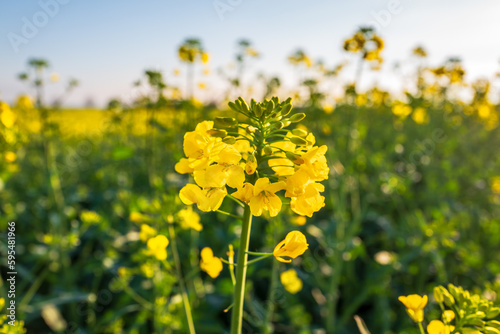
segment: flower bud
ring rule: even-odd
[[[290,140],[293,144],[298,145],[307,145],[308,143],[308,141],[302,138],[298,137],[294,136],[296,137],[291,137]]]
[[[484,334],[500,334],[500,329],[494,328],[495,327],[486,326],[483,331]]]
[[[292,134],[293,134],[300,137],[306,137],[308,133],[305,131],[301,129],[294,129],[292,130]]]
[[[248,126],[245,130],[248,134],[251,134],[256,133],[254,132],[258,129],[252,126]]]
[[[260,105],[256,105],[253,109],[255,116],[260,117],[262,116],[262,107]]]
[[[303,113],[297,113],[299,114],[295,114],[290,117],[290,122],[295,123],[299,122],[305,118],[307,116]]]
[[[231,109],[237,112],[240,112],[240,108],[233,102],[229,102],[228,105]]]
[[[284,123],[280,121],[273,124],[274,128],[278,129],[278,130],[283,128],[284,127]]]
[[[228,144],[232,145],[236,142],[236,138],[232,136],[227,136],[223,138],[223,142]]]
[[[238,124],[237,120],[235,118],[223,117],[216,117],[214,120],[214,125],[217,127],[232,127]]]
[[[274,110],[275,106],[274,102],[272,100],[268,102],[266,108],[266,114],[269,114]]]
[[[287,151],[286,153],[286,157],[290,160],[296,164],[303,164],[305,161],[298,155],[292,152]]]
[[[490,307],[486,313],[486,318],[491,319],[497,317],[500,313],[500,308],[498,307]]]
[[[228,135],[226,130],[218,129],[211,129],[207,131],[207,134],[212,135],[210,136],[223,138]]]
[[[239,97],[238,99],[241,105],[241,107],[242,111],[247,112],[249,112],[249,108],[247,103],[246,103],[242,97]]]
[[[264,149],[263,148],[265,154],[268,155],[272,155],[273,153],[273,151],[271,147],[267,146],[265,146]]]
[[[292,109],[292,105],[290,104],[286,104],[281,111],[281,115],[284,116],[288,115]]]

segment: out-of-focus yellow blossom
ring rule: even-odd
[[[307,220],[308,219],[304,216],[295,216],[291,219],[291,223],[295,225],[302,226],[306,224]]]
[[[193,207],[187,207],[187,208],[180,210],[177,215],[178,215],[179,219],[180,226],[185,229],[187,229],[191,228],[197,231],[202,231],[203,227],[200,223],[200,216],[191,208]]]
[[[202,63],[206,64],[207,63],[209,62],[210,56],[208,53],[204,52],[205,53],[202,53],[201,57]]]
[[[248,183],[245,184],[243,189],[234,193],[233,196],[249,204],[252,215],[257,216],[261,216],[264,210],[269,211],[270,217],[275,217],[281,209],[282,203],[281,199],[275,193],[285,188],[286,184],[282,181],[271,184],[268,178],[261,178],[256,181],[255,186]]]
[[[123,278],[130,276],[130,270],[128,268],[124,267],[119,267],[117,271],[117,272],[120,277],[125,277]]]
[[[364,94],[358,94],[355,99],[355,104],[358,106],[364,106],[367,102],[368,101],[366,95]]]
[[[0,101],[0,121],[2,122],[5,127],[10,128],[14,125],[15,122],[17,117],[15,113],[13,112],[8,104]]]
[[[205,212],[218,210],[222,203],[224,198],[227,194],[227,190],[224,188],[210,188],[202,189],[194,184],[188,184],[180,190],[179,196],[182,202],[187,205],[197,204],[198,209]]]
[[[29,96],[25,95],[22,95],[18,97],[17,102],[16,104],[18,108],[22,109],[27,110],[33,109],[33,104],[32,100]]]
[[[333,113],[334,109],[334,105],[330,104],[324,104],[323,106],[323,110],[326,114],[330,114]]]
[[[147,241],[147,246],[151,254],[155,256],[158,260],[164,260],[167,258],[167,254],[166,249],[169,243],[168,239],[163,235],[159,235],[153,238],[152,238]]]
[[[180,75],[181,71],[180,70],[176,68],[176,69],[173,70],[174,77],[175,76],[176,76]]]
[[[492,178],[491,186],[492,192],[496,194],[500,194],[500,176],[497,176]]]
[[[455,319],[455,315],[454,311],[450,310],[445,310],[442,315],[444,322],[445,320],[448,324],[449,323]]]
[[[141,273],[142,272],[147,278],[151,278],[154,276],[155,270],[154,266],[153,266],[149,263],[145,263],[140,266]]]
[[[291,294],[295,294],[301,290],[303,286],[303,283],[301,279],[297,276],[297,272],[293,269],[288,269],[290,270],[285,271],[280,274],[280,278],[281,282],[286,290]]]
[[[202,89],[203,90],[207,88],[206,84],[204,82],[200,82],[199,84],[198,82],[198,88]]]
[[[413,54],[414,55],[418,57],[423,58],[427,57],[427,53],[423,47],[419,46],[415,48],[414,48],[412,52]]]
[[[305,235],[298,231],[292,231],[287,234],[284,240],[277,244],[273,252],[273,254],[278,261],[290,264],[291,260],[287,260],[282,257],[289,257],[294,259],[298,256],[302,255],[308,248],[307,241]]]
[[[403,303],[407,310],[407,312],[411,319],[416,322],[422,322],[424,318],[424,313],[423,309],[424,309],[427,303],[428,299],[427,295],[422,296],[415,294],[405,296],[401,296],[397,299]]]
[[[412,110],[411,106],[401,103],[395,103],[397,104],[393,105],[392,110],[393,114],[402,118],[404,118],[411,114]]]
[[[490,116],[492,112],[491,107],[487,104],[482,104],[477,107],[478,116],[482,119],[488,119]]]
[[[9,163],[15,162],[17,158],[17,157],[16,153],[12,152],[13,151],[9,151],[4,154],[5,160]]]
[[[53,73],[52,75],[51,73],[50,80],[53,82],[58,82],[59,80],[59,75],[57,73]]]
[[[147,222],[151,220],[150,217],[139,212],[134,212],[131,212],[129,216],[130,221],[134,222],[135,223],[142,223]]]
[[[422,124],[430,122],[429,121],[429,117],[427,113],[426,109],[425,109],[421,107],[417,107],[413,112],[411,115],[412,119],[418,124]]]
[[[153,228],[146,224],[142,224],[140,228],[139,237],[140,240],[144,242],[146,242],[151,238],[157,235],[157,230]]]
[[[428,334],[450,334],[456,328],[453,326],[449,325],[445,325],[442,321],[438,320],[433,320],[428,324],[427,329]]]
[[[205,271],[210,277],[214,278],[218,277],[223,268],[222,262],[218,257],[214,257],[212,249],[208,247],[206,247],[201,250],[201,257],[200,266],[201,270]]]
[[[210,69],[204,69],[203,71],[203,75],[205,75],[206,76],[210,74]]]
[[[85,210],[81,212],[80,217],[80,218],[84,224],[93,225],[101,222],[102,218],[99,214],[94,211]]]

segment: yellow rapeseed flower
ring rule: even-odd
[[[33,104],[32,99],[28,96],[26,95],[22,95],[18,97],[16,105],[19,108],[27,110],[33,109]]]
[[[301,290],[303,286],[303,282],[302,281],[297,275],[296,271],[294,269],[290,269],[286,271],[285,271],[280,274],[280,278],[281,282],[286,290],[291,294],[295,294]]]
[[[428,334],[450,334],[455,328],[454,326],[446,325],[441,321],[439,320],[433,320],[428,324],[427,329]]]
[[[150,221],[150,218],[146,215],[143,214],[139,212],[134,212],[136,211],[132,212],[131,212],[129,216],[130,221],[134,222],[135,223],[142,223]]]
[[[496,194],[500,194],[500,176],[497,176],[492,178],[491,186],[492,192]]]
[[[17,118],[15,113],[13,112],[8,104],[0,101],[0,120],[3,125],[8,128],[10,128],[14,125],[16,118]]]
[[[9,151],[4,154],[5,160],[9,163],[15,162],[17,158],[17,157],[16,153],[12,152],[13,151]]]
[[[147,246],[151,254],[155,256],[158,260],[165,260],[167,257],[166,247],[168,246],[169,242],[167,238],[163,235],[159,235],[153,238],[152,238],[147,241]]]
[[[179,196],[182,202],[187,205],[197,204],[198,209],[205,212],[218,210],[227,194],[225,187],[219,188],[216,187],[203,189],[194,184],[188,184],[180,190]]]
[[[291,223],[295,225],[302,226],[306,224],[307,220],[308,219],[304,216],[296,216],[291,219]]]
[[[303,194],[296,197],[291,198],[290,206],[293,212],[300,215],[305,216],[312,217],[313,213],[318,211],[325,206],[324,199],[325,201],[325,197],[320,195],[320,192],[324,192],[325,188],[322,184],[318,183],[311,183],[306,186]]]
[[[329,169],[325,155],[328,148],[324,145],[319,147],[313,147],[308,151],[300,157],[305,162],[300,165],[300,169],[305,171],[309,174],[310,178],[314,181],[322,181],[328,179]]]
[[[422,124],[427,123],[429,122],[429,118],[426,109],[425,109],[421,107],[417,107],[413,112],[411,116],[414,121],[418,124]]]
[[[422,296],[415,294],[407,296],[401,296],[397,299],[404,304],[407,309],[407,312],[411,319],[416,322],[422,322],[424,318],[424,314],[423,310],[427,303],[428,299],[427,295]]]
[[[281,199],[275,193],[285,188],[286,184],[282,181],[274,183],[270,183],[269,178],[259,178],[256,182],[253,188],[253,195],[250,199],[248,204],[249,204],[252,215],[257,216],[261,216],[264,210],[269,211],[269,215],[272,217],[278,216],[277,215],[281,209],[282,203]]]
[[[207,247],[206,247],[201,250],[201,255],[200,268],[207,273],[210,277],[214,278],[218,277],[223,268],[222,261],[218,258],[213,256],[213,252],[211,248]]]
[[[139,239],[144,242],[147,242],[148,240],[156,235],[157,235],[157,230],[153,228],[146,224],[142,224],[140,230],[139,235]]]
[[[191,228],[197,231],[202,231],[203,227],[200,223],[200,216],[194,211],[193,211],[192,207],[188,207],[184,209],[183,209],[178,212],[179,222],[182,228],[187,229]]]
[[[283,258],[283,256],[288,257],[294,259],[298,256],[302,255],[308,248],[307,241],[305,235],[298,231],[292,231],[287,234],[284,240],[277,244],[273,252],[273,254],[279,262],[289,263],[292,260],[287,260]]]

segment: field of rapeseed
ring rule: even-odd
[[[372,28],[361,28],[343,42],[343,48],[358,64],[351,84],[341,85],[337,80],[344,64],[329,69],[299,49],[285,60],[301,75],[300,85],[288,92],[280,88],[280,79],[262,76],[258,87],[242,87],[241,76],[228,76],[227,100],[203,103],[195,98],[207,88],[199,77],[208,70],[209,54],[198,39],[187,39],[178,49],[179,59],[185,64],[187,89],[171,86],[158,71],[145,71],[141,85],[147,88],[130,103],[113,99],[105,109],[62,109],[44,102],[43,88],[49,81],[46,60],[33,59],[28,63],[33,72],[19,78],[36,89],[33,97],[22,95],[15,104],[0,103],[0,228],[1,234],[0,333],[357,333],[500,334],[500,109],[491,81],[467,82],[462,62],[453,58],[436,67],[426,65],[426,51],[420,46],[411,51],[416,64],[408,88],[392,94],[376,86],[361,91],[358,84],[366,72],[376,72],[383,62],[384,41]],[[241,70],[260,53],[247,41],[240,41],[236,58]],[[16,271],[14,287],[8,279]],[[337,85],[336,93],[324,87]],[[14,317],[9,308],[15,300]],[[68,86],[77,89],[76,80]]]

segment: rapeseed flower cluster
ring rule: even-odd
[[[184,137],[183,148],[186,157],[181,159],[175,166],[176,171],[183,174],[192,174],[195,182],[188,184],[180,190],[180,200],[187,205],[196,204],[201,211],[218,211],[225,197],[229,195],[250,206],[252,215],[257,216],[267,213],[273,218],[282,210],[283,199],[278,193],[284,190],[284,196],[290,199],[290,208],[299,215],[310,217],[324,206],[324,198],[321,194],[325,188],[320,182],[328,178],[329,170],[325,155],[327,146],[315,146],[315,139],[312,134],[300,129],[286,130],[293,123],[297,123],[304,118],[305,114],[296,114],[287,118],[292,108],[290,100],[280,103],[277,98],[261,103],[252,102],[250,107],[242,98],[230,104],[232,109],[247,116],[249,122],[241,122],[234,118],[218,118],[214,121],[204,121],[198,124],[194,131],[186,133]]]

